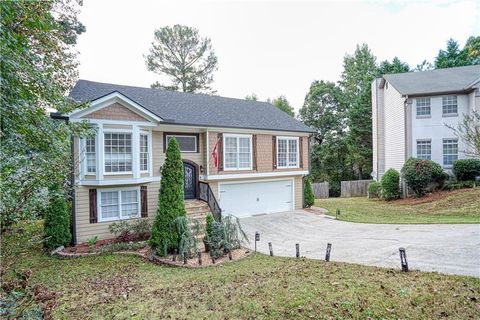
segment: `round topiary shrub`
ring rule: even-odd
[[[463,159],[454,161],[453,166],[453,172],[458,181],[462,181],[475,180],[476,176],[480,176],[480,159]]]
[[[381,192],[383,197],[387,200],[392,200],[398,198],[399,194],[400,175],[398,171],[394,169],[388,169],[382,177],[380,182],[381,186]]]
[[[444,172],[442,167],[437,163],[431,160],[425,160],[414,158],[410,158],[404,165],[401,171],[404,178],[408,186],[414,193],[418,197],[423,196],[436,185],[438,186],[442,186],[449,176]]]
[[[368,186],[368,197],[369,199],[380,198],[381,196],[381,183],[379,182],[373,181],[375,182],[371,182]]]
[[[310,177],[308,177],[305,179],[304,188],[304,195],[305,207],[309,208],[310,207],[314,204],[315,198],[313,191]]]

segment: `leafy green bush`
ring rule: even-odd
[[[398,198],[400,189],[400,175],[398,171],[394,169],[390,168],[392,169],[387,170],[383,176],[382,176],[380,184],[381,184],[381,191],[382,197],[386,199],[387,200],[392,200]]]
[[[46,248],[51,249],[70,244],[71,238],[69,214],[67,208],[67,202],[59,184],[50,188],[50,200],[44,216],[44,228],[45,242],[44,244]]]
[[[311,178],[309,177],[307,177],[304,182],[304,195],[305,207],[309,208],[310,207],[313,205],[314,205],[315,197],[313,192]]]
[[[448,178],[448,175],[444,172],[442,167],[437,163],[433,161],[414,158],[409,158],[402,168],[402,174],[405,179],[408,186],[415,194],[418,197],[423,196],[436,185],[441,187]]]
[[[448,182],[443,186],[443,190],[447,190],[448,191],[460,189],[469,188],[473,188],[475,185],[475,181],[471,180],[467,180],[469,181]]]
[[[142,241],[147,240],[150,236],[152,226],[151,221],[147,218],[136,218],[138,219],[127,220],[123,220],[115,222],[109,225],[109,232],[115,235],[118,240],[123,242],[138,241]]]
[[[368,185],[368,198],[371,199],[376,198],[380,198],[381,196],[381,183],[376,181],[372,182]]]
[[[184,200],[184,189],[183,166],[178,143],[174,137],[169,142],[166,154],[166,159],[162,169],[162,174],[161,185],[159,194],[158,209],[152,229],[151,236],[149,242],[150,245],[159,255],[164,256],[168,253],[178,249],[180,240],[179,235],[173,224],[176,218],[182,216],[186,216]]]
[[[329,197],[340,197],[341,195],[341,185],[340,181],[333,181],[329,183]]]
[[[454,161],[453,166],[453,172],[458,181],[462,181],[475,180],[476,176],[480,176],[480,159],[462,159]]]
[[[86,242],[89,247],[94,247],[97,242],[98,242],[99,238],[99,237],[95,235],[96,236],[93,236],[89,238],[88,238]]]

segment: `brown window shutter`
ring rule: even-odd
[[[219,133],[217,134],[218,148],[218,158],[219,156],[218,163],[218,171],[223,171],[223,133]]]
[[[253,135],[252,138],[252,150],[253,156],[252,154],[253,160],[252,166],[253,170],[257,170],[257,135]]]
[[[147,186],[141,186],[140,189],[141,208],[141,217],[144,218],[148,217],[148,213],[147,194]]]
[[[273,169],[276,169],[277,167],[277,154],[276,139],[277,141],[276,136],[272,136],[272,161]]]
[[[90,223],[97,223],[98,219],[97,218],[97,190],[95,189],[89,189],[89,213]]]
[[[299,167],[302,168],[303,168],[303,137],[299,137]]]

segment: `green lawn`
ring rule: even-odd
[[[329,215],[335,216],[336,208],[340,209],[340,220],[367,223],[421,224],[430,223],[480,223],[480,188],[474,189],[467,189],[448,192],[443,192],[435,194],[429,197],[418,199],[404,199],[387,202],[382,200],[372,200],[365,197],[349,198],[340,198],[318,199],[315,202],[315,206],[327,209]]]
[[[444,317],[455,319],[473,319],[478,317],[480,294],[480,278],[417,272],[406,273],[390,269],[302,259],[272,257],[256,254],[239,261],[204,269],[189,269],[166,267],[153,264],[134,256],[107,255],[94,257],[65,260],[48,257],[37,248],[26,255],[18,255],[13,259],[2,281],[8,281],[13,270],[32,269],[31,284],[42,283],[50,290],[59,293],[52,316],[58,319],[158,319],[162,318],[217,319],[241,319],[252,318],[275,319],[309,318],[320,319],[398,319],[430,319]],[[4,236],[1,241],[7,250],[11,244],[12,237]]]

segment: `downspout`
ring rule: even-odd
[[[70,148],[71,156],[70,181],[70,185],[71,187],[69,191],[69,195],[71,199],[71,224],[72,242],[73,246],[77,244],[76,233],[76,210],[75,191],[74,186],[75,186],[74,157],[74,137],[75,136],[71,135],[71,144]],[[63,116],[58,113],[51,113],[50,115],[51,119],[65,121],[66,124],[69,124],[69,116]]]

